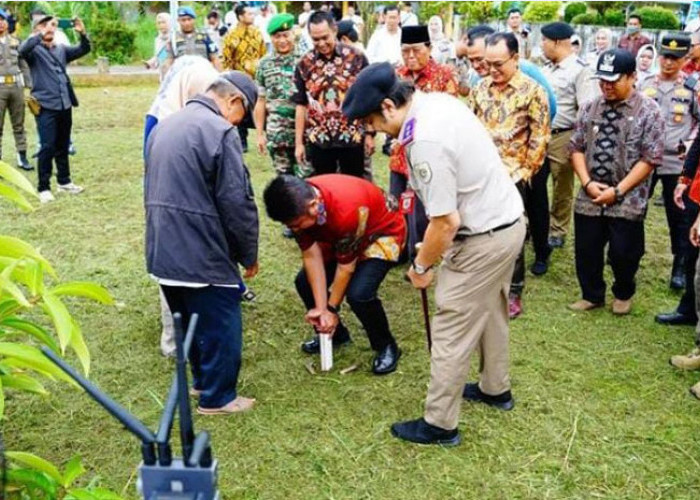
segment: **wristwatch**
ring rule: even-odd
[[[326,309],[330,312],[338,316],[340,311],[341,306],[339,304],[337,307],[329,304],[328,303]]]
[[[619,188],[620,187],[615,186],[614,189],[615,196],[616,202],[621,202],[624,200],[624,196],[621,192]]]
[[[413,263],[413,267],[415,274],[419,275],[423,275],[425,274],[432,269],[432,266],[424,267],[414,261]]]

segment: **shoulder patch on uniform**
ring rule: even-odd
[[[418,179],[425,184],[429,184],[432,180],[433,174],[432,170],[428,162],[421,162],[412,168],[413,172]]]
[[[576,60],[580,65],[585,67],[589,66],[589,64],[586,60],[581,58],[582,57],[577,57]]]
[[[416,120],[415,118],[411,118],[406,124],[402,135],[400,139],[400,143],[405,146],[413,142],[415,134],[415,130]]]

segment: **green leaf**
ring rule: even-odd
[[[4,198],[13,203],[21,209],[27,212],[34,211],[34,208],[31,204],[20,192],[8,185],[0,182],[0,198]]]
[[[92,491],[85,489],[78,489],[74,490],[70,490],[64,499],[65,500],[99,500],[99,497],[95,496],[95,495]]]
[[[59,353],[59,347],[53,337],[44,328],[29,321],[19,318],[15,316],[11,316],[4,319],[0,319],[0,326],[28,334],[54,351]]]
[[[73,326],[73,320],[68,310],[61,300],[50,292],[46,292],[42,295],[43,301],[43,307],[52,319],[55,326],[61,350],[64,354],[67,346],[71,341]]]
[[[69,461],[66,465],[65,470],[63,477],[63,487],[68,489],[75,480],[86,472],[79,455],[74,455]]]
[[[43,385],[31,376],[23,374],[11,374],[9,375],[0,375],[0,382],[4,389],[10,388],[41,395],[44,396],[48,396],[49,392],[45,389]]]
[[[42,458],[30,453],[24,452],[7,451],[5,454],[7,459],[12,462],[16,462],[46,474],[59,484],[63,484],[63,478],[57,467],[50,462]]]
[[[85,375],[88,376],[90,369],[90,354],[81,331],[80,327],[74,319],[72,323],[73,325],[72,334],[70,344],[82,364]]]
[[[0,177],[7,182],[14,185],[39,200],[38,194],[33,185],[27,178],[16,169],[4,162],[0,161]]]
[[[19,259],[21,258],[28,257],[38,261],[46,272],[55,277],[56,274],[49,262],[39,254],[37,250],[27,243],[17,238],[5,235],[0,235],[0,255]]]
[[[88,298],[103,304],[112,305],[114,304],[114,300],[106,289],[100,285],[89,282],[70,282],[68,283],[60,284],[52,289],[51,293],[58,296],[66,296],[64,295]]]
[[[49,477],[45,474],[38,471],[27,469],[12,469],[7,471],[7,482],[8,490],[12,488],[27,489],[35,490],[38,489],[46,493],[47,497],[51,499],[57,498],[57,484]]]
[[[0,291],[4,290],[11,296],[21,305],[28,308],[32,306],[31,305],[24,295],[21,289],[12,281],[10,277],[19,263],[19,260],[12,265],[4,269],[0,275]]]
[[[0,378],[0,421],[2,420],[4,416],[5,398],[4,394],[3,381],[1,376]]]
[[[25,283],[28,287],[32,296],[38,296],[44,293],[44,274],[40,263],[34,260],[25,260]]]
[[[0,342],[0,354],[9,358],[3,360],[4,365],[28,368],[53,378],[60,379],[76,385],[76,383],[58,367],[55,365],[37,349],[31,346],[22,344],[4,342]]]
[[[15,299],[8,298],[4,300],[0,300],[0,319],[5,318],[15,313],[18,310],[22,308]]]

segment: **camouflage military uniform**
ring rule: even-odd
[[[301,55],[296,51],[285,55],[271,54],[263,58],[260,62],[257,69],[256,78],[259,88],[259,95],[266,100],[266,121],[267,147],[274,167],[278,174],[291,174],[304,178],[311,172],[307,168],[298,164],[295,157],[295,105],[290,99],[296,90],[293,80],[294,71]]]

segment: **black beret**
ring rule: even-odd
[[[342,107],[343,114],[349,119],[353,120],[367,117],[371,113],[379,108],[383,100],[387,97],[398,82],[393,66],[389,62],[371,64],[360,72],[356,80],[350,88],[345,97]]]
[[[574,31],[572,27],[568,24],[563,22],[554,22],[541,27],[541,34],[548,39],[556,41],[561,40],[570,39],[574,35]]]
[[[424,25],[417,25],[415,26],[410,26],[402,27],[401,32],[401,44],[407,44],[430,43],[430,37],[429,33],[428,26]]]

